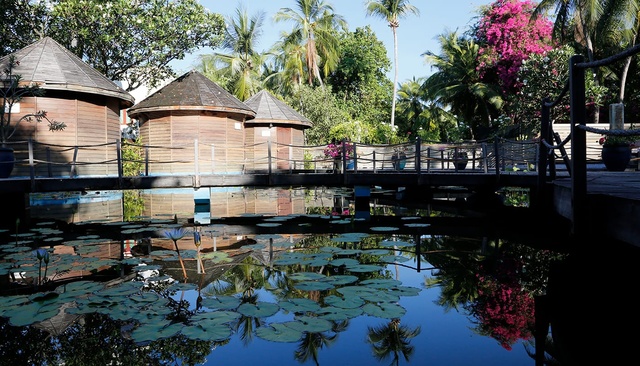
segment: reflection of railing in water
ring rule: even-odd
[[[210,174],[248,174],[258,172],[283,172],[312,173],[334,171],[336,159],[324,155],[325,145],[294,145],[275,143],[261,143],[249,146],[236,147],[213,144],[202,147],[196,138],[192,147],[139,146],[131,145],[140,150],[141,160],[124,159],[122,154],[123,142],[119,141],[97,145],[71,146],[38,143],[32,140],[12,143],[16,154],[14,176],[53,177],[104,176],[123,176],[123,163],[138,163],[142,167],[137,176],[153,176],[179,174],[205,175]],[[446,171],[457,172],[465,169],[483,173],[510,170],[536,170],[538,145],[536,141],[517,141],[501,139],[497,141],[455,143],[415,142],[387,145],[364,144],[353,142],[353,169],[346,169],[349,163],[347,159],[339,159],[338,169],[348,173],[363,171],[374,172],[400,169],[394,156],[400,150],[406,158],[403,170],[425,173]],[[226,160],[227,155],[234,156],[229,150],[244,150],[244,157],[240,160]],[[466,153],[464,158],[460,156],[462,152]]]

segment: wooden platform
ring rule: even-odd
[[[640,172],[634,171],[617,172],[601,171],[588,171],[587,176],[587,206],[588,230],[595,235],[605,235],[636,246],[640,246]],[[553,180],[553,205],[556,212],[568,219],[572,220],[572,203],[571,178],[564,177]]]

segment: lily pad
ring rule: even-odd
[[[263,326],[256,329],[256,336],[269,341],[287,343],[291,343],[299,341],[302,338],[303,334],[302,332],[288,327],[283,324],[279,323],[274,323],[268,326]]]
[[[383,318],[392,319],[401,317],[406,313],[406,309],[399,305],[394,303],[382,302],[378,304],[370,303],[365,304],[362,309],[366,313],[372,316]]]
[[[242,304],[236,309],[239,313],[248,317],[252,317],[259,318],[272,316],[278,312],[279,308],[277,304],[266,302],[260,302],[260,301],[255,304],[247,303]]]
[[[292,329],[297,330],[301,332],[318,333],[328,331],[332,329],[332,323],[328,320],[315,317],[307,316],[297,316],[294,321],[286,322],[285,321],[284,325]]]

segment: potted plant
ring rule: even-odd
[[[21,122],[44,121],[48,122],[50,131],[55,131],[62,130],[66,127],[66,123],[50,120],[47,116],[47,112],[43,110],[25,114],[21,116],[15,116],[16,111],[19,111],[19,103],[24,97],[44,95],[44,89],[41,89],[38,84],[22,82],[21,75],[14,74],[14,68],[19,65],[14,56],[10,55],[7,63],[2,71],[2,86],[0,89],[0,97],[3,101],[2,109],[0,107],[0,178],[7,178],[12,172],[15,160],[13,148],[9,147],[8,143],[17,130],[18,127]]]
[[[466,168],[468,161],[468,155],[467,151],[458,149],[456,147],[456,149],[453,154],[453,159],[456,170],[463,170]]]
[[[339,143],[335,143],[335,138],[324,150],[325,157],[334,159],[334,171],[339,171],[342,158],[343,151],[344,151],[348,169],[353,169],[354,164],[353,160],[354,154],[354,144],[349,141],[344,141]]]
[[[394,147],[393,152],[391,159],[392,160],[392,164],[395,170],[402,170],[405,168],[406,164],[407,157],[406,155],[405,148],[401,146],[397,147]]]
[[[635,140],[635,138],[631,136],[608,135],[600,138],[599,142],[602,147],[601,157],[606,169],[610,171],[624,171],[628,166],[631,156],[631,150]]]

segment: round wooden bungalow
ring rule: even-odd
[[[37,83],[44,92],[43,96],[25,97],[11,110],[12,120],[16,121],[25,114],[45,110],[49,119],[64,122],[67,126],[64,130],[52,132],[46,122],[21,122],[14,136],[6,145],[15,149],[16,165],[12,173],[13,177],[30,175],[28,139],[33,139],[33,159],[36,175],[46,176],[93,175],[114,175],[118,174],[117,157],[117,144],[121,138],[120,126],[121,110],[132,106],[135,98],[51,38],[46,37],[26,47],[0,59],[0,67],[3,71],[8,65],[9,57],[13,56],[18,63],[13,70],[14,75],[20,75],[23,83]]]
[[[245,121],[254,118],[256,112],[198,71],[189,71],[135,105],[128,110],[129,117],[138,120],[142,142],[148,146],[149,173],[158,175],[179,173],[220,174],[241,173],[245,167]]]
[[[311,121],[263,89],[244,102],[256,112],[255,118],[245,122],[245,128],[247,161],[253,161],[253,164],[248,164],[247,169],[263,170],[268,168],[268,152],[270,149],[272,158],[271,165],[277,169],[304,169],[304,153],[302,147],[305,143],[304,130],[313,126]]]

